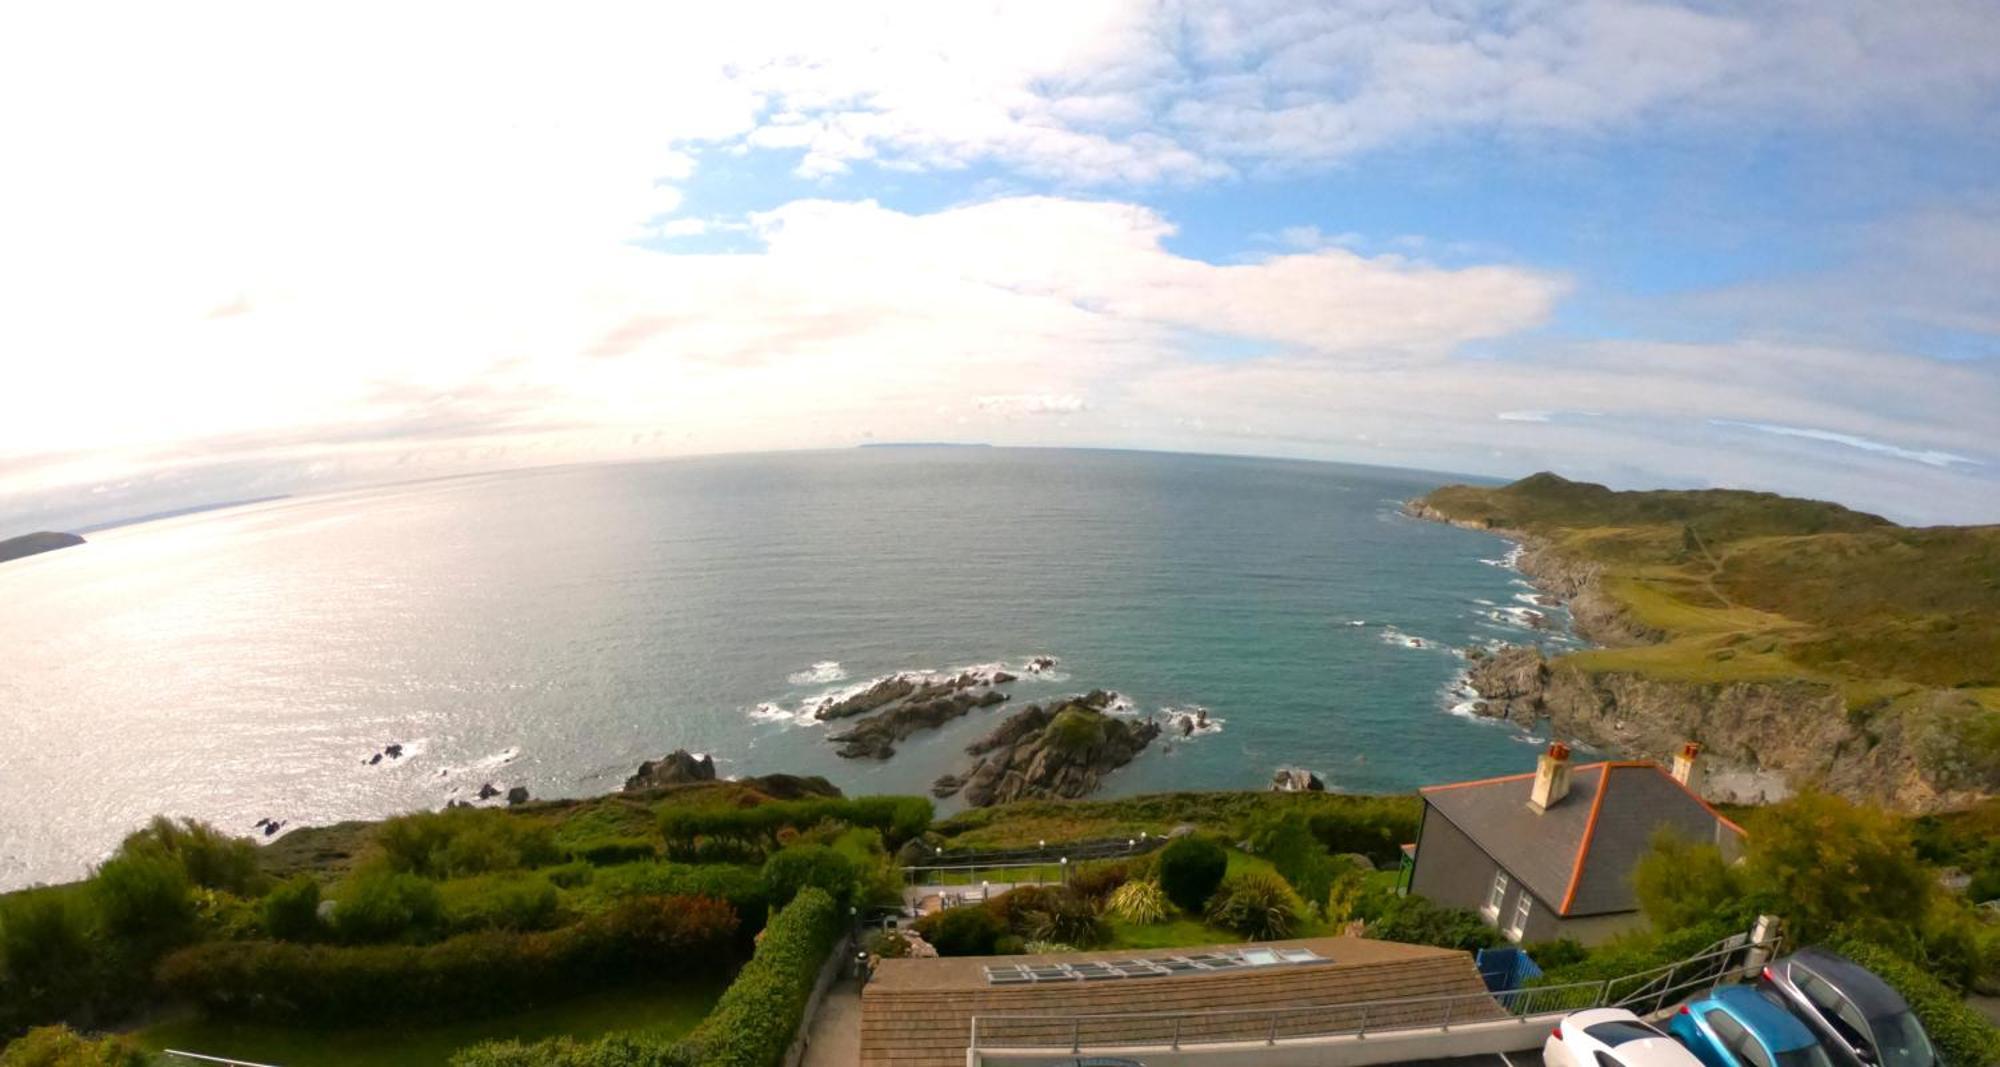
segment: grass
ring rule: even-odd
[[[502,1017],[420,1027],[367,1025],[330,1030],[188,1018],[165,1021],[135,1035],[144,1048],[155,1053],[169,1048],[290,1067],[440,1067],[455,1050],[481,1041],[512,1039],[529,1041],[558,1036],[589,1038],[620,1031],[638,1031],[657,1037],[675,1038],[692,1030],[714,1005],[729,982],[726,976],[701,982],[628,988],[583,996],[547,1007]]]

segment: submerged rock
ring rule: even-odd
[[[886,759],[895,753],[894,743],[922,730],[935,728],[976,708],[991,707],[1009,699],[1006,693],[993,689],[976,694],[963,689],[943,695],[930,694],[927,698],[918,699],[934,687],[927,687],[919,695],[890,709],[856,723],[852,729],[829,737],[830,741],[842,745],[837,754],[847,758]]]
[[[501,795],[500,791],[491,783],[487,782],[482,785],[477,794],[477,798],[483,801]]]
[[[963,786],[963,781],[957,776],[947,772],[933,781],[931,788],[931,792],[934,797],[942,799],[956,794]]]
[[[528,788],[520,785],[512,786],[507,792],[506,799],[509,806],[515,806],[526,803],[530,798],[530,792]]]

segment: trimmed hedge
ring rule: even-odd
[[[1159,881],[1168,898],[1181,909],[1192,914],[1199,914],[1221,884],[1227,871],[1228,855],[1221,845],[1205,837],[1190,835],[1173,840],[1159,855],[1158,864]]]
[[[778,1067],[791,1044],[822,966],[843,930],[843,914],[831,895],[818,888],[805,888],[771,920],[753,957],[690,1039],[700,1050],[702,1067]]]
[[[634,977],[675,977],[726,968],[738,925],[737,914],[726,902],[706,897],[639,898],[563,929],[542,933],[477,933],[425,946],[390,945],[351,947],[270,942],[204,943],[177,952],[162,962],[155,977],[163,992],[197,1001],[217,1016],[338,1024],[390,1018],[465,1016],[510,1011]]]
[[[643,896],[706,896],[728,901],[742,918],[746,934],[761,928],[770,904],[765,884],[757,868],[725,865],[691,865],[657,861],[650,861],[597,869],[588,884],[573,890],[569,902],[574,909],[587,912],[603,911],[626,899]]]
[[[147,1067],[151,1060],[131,1039],[123,1036],[110,1036],[93,1039],[73,1032],[66,1026],[59,1025],[35,1029],[0,1050],[0,1067]]]
[[[2000,1063],[2000,1031],[1967,1004],[1958,995],[1924,969],[1878,944],[1849,938],[1827,946],[1867,968],[1901,993],[1925,1028],[1946,1067],[1985,1067]]]
[[[456,808],[433,812],[418,812],[385,820],[373,834],[384,860],[392,870],[440,879],[554,864],[561,858],[551,827],[498,809]]]
[[[450,1061],[450,1067],[700,1067],[699,1048],[684,1040],[663,1041],[636,1034],[616,1033],[594,1041],[584,1041],[563,1037],[525,1044],[517,1041],[489,1042],[456,1051]]]
[[[700,847],[702,838],[712,838],[766,848],[775,844],[780,830],[789,827],[800,831],[828,821],[881,830],[890,849],[925,832],[933,816],[932,802],[924,797],[874,796],[850,799],[816,797],[790,801],[777,801],[746,807],[696,806],[663,808],[658,821],[671,855],[687,855],[687,850]]]

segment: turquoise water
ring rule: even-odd
[[[304,824],[440,805],[489,781],[555,797],[613,790],[640,760],[681,747],[714,753],[724,774],[823,773],[851,791],[919,791],[1005,713],[988,710],[909,742],[887,763],[845,761],[795,711],[803,701],[899,670],[943,670],[1056,656],[1056,671],[1012,685],[1013,705],[1100,686],[1125,694],[1136,713],[1205,706],[1221,729],[1150,751],[1111,779],[1110,791],[1262,786],[1280,764],[1310,766],[1340,790],[1387,791],[1528,767],[1533,751],[1518,731],[1451,713],[1462,645],[1528,637],[1506,612],[1525,591],[1498,538],[1403,518],[1397,504],[1441,482],[1439,475],[1316,463],[1117,452],[926,448],[732,457],[511,473],[280,501],[99,532],[89,545],[0,565],[0,887],[75,876],[155,811],[197,815],[246,833],[263,816]],[[406,746],[402,759],[364,763],[390,741]]]

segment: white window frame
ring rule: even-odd
[[[1497,923],[1501,908],[1504,903],[1506,894],[1510,886],[1510,880],[1505,870],[1496,870],[1487,901],[1481,908],[1481,913],[1489,920]]]
[[[1517,942],[1522,938],[1532,911],[1533,897],[1524,889],[1518,896],[1510,926],[1505,932],[1508,939]]]

